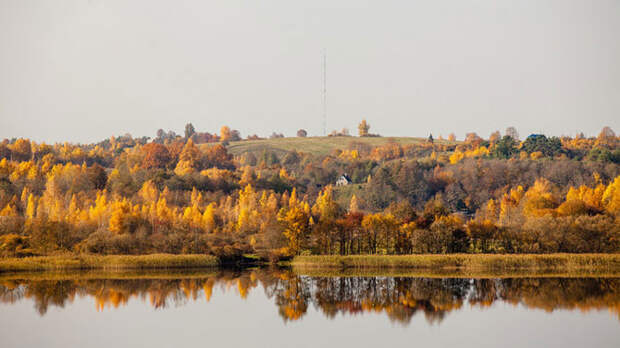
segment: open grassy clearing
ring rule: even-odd
[[[282,155],[291,150],[295,150],[316,155],[326,155],[337,149],[347,149],[352,142],[357,142],[369,145],[374,147],[383,145],[391,142],[395,142],[404,145],[425,142],[427,138],[401,137],[354,137],[295,137],[255,140],[245,140],[232,142],[227,146],[228,151],[234,155],[240,155],[247,152],[251,152],[255,154],[259,154],[266,150]],[[453,143],[446,140],[436,140],[435,142],[440,144],[444,143],[449,144]],[[210,144],[203,144],[199,146],[210,146]]]

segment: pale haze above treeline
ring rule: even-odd
[[[323,52],[327,52],[327,131],[345,128],[354,129],[361,118],[368,119],[377,133],[386,136],[419,136],[455,134],[460,139],[473,130],[483,136],[512,124],[523,134],[574,135],[579,131],[595,137],[602,127],[620,128],[620,1],[485,1],[314,1],[302,3],[281,0],[264,2],[213,1],[42,1],[0,0],[0,138],[26,137],[37,141],[93,143],[114,135],[152,136],[159,128],[183,132],[179,125],[191,122],[202,131],[216,132],[223,123],[245,134],[268,135],[275,131],[292,137],[302,127],[311,135],[323,135],[322,104]]]

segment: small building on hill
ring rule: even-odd
[[[345,173],[346,174],[341,175],[336,181],[335,185],[338,186],[345,186],[351,184],[352,182],[349,176]]]

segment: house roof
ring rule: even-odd
[[[346,174],[342,174],[339,178],[340,179],[344,179],[348,181],[351,181],[350,177],[345,173]]]

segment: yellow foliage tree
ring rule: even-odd
[[[0,217],[15,217],[19,216],[19,215],[16,208],[13,204],[9,203],[0,211]]]
[[[535,151],[537,152],[533,152],[530,154],[530,158],[533,160],[537,160],[543,157],[544,157],[543,153],[539,151]]]
[[[33,194],[28,195],[28,200],[26,208],[25,217],[28,219],[33,219],[36,215],[36,202],[35,198]]]
[[[334,220],[338,217],[340,208],[333,198],[333,190],[331,185],[328,185],[320,192],[312,209],[313,214],[319,217],[320,221],[330,221]]]
[[[252,167],[248,166],[244,166],[243,169],[240,180],[240,185],[245,186],[249,184],[254,184],[255,180],[256,180],[256,176]]]
[[[238,211],[237,224],[237,231],[244,232],[250,230],[254,230],[256,227],[255,223],[258,219],[258,214],[256,210],[256,203],[257,195],[252,186],[248,184],[244,189],[239,192],[239,198],[237,207]]]
[[[202,200],[203,198],[202,193],[197,190],[195,186],[194,188],[193,186],[190,198],[190,201],[192,205],[197,205],[197,206],[202,204]]]
[[[357,198],[355,194],[351,197],[351,198],[349,206],[349,212],[359,212],[360,210],[359,203]]]
[[[156,216],[159,221],[163,223],[169,223],[173,221],[174,212],[168,207],[167,203],[166,198],[160,197],[156,205]]]
[[[97,192],[97,197],[95,201],[95,205],[89,208],[89,219],[94,222],[100,227],[104,226],[105,222],[107,219],[107,197],[105,193]]]
[[[365,215],[362,221],[362,228],[367,232],[369,237],[368,242],[369,251],[373,254],[377,253],[379,238],[382,231],[385,225],[384,223],[384,219],[383,214],[377,213],[375,214],[371,214]]]
[[[145,181],[140,190],[138,193],[140,197],[144,203],[156,202],[158,198],[159,192],[159,191],[152,180],[147,180],[149,181]]]
[[[179,156],[179,161],[174,171],[179,176],[190,174],[196,170],[200,160],[201,154],[200,150],[196,147],[192,139],[189,139],[183,148]]]
[[[465,154],[460,151],[456,150],[449,158],[449,160],[451,164],[455,164],[461,161],[465,156]]]
[[[287,171],[284,167],[280,169],[279,173],[279,177],[284,180],[286,181],[291,180],[293,180],[293,178]]]
[[[199,229],[203,227],[203,215],[200,211],[196,203],[190,206],[185,208],[183,214],[183,221],[192,228]]]
[[[302,202],[297,199],[296,191],[294,188],[289,199],[289,204],[287,208],[281,208],[278,219],[285,225],[284,235],[288,240],[288,252],[294,255],[299,254],[304,244],[310,229],[310,207],[306,202]]]
[[[78,204],[77,199],[75,194],[73,194],[70,201],[69,207],[67,213],[64,220],[71,224],[76,225],[81,222],[80,221],[80,210]]]
[[[111,206],[111,212],[109,222],[109,230],[116,234],[120,234],[126,232],[128,220],[131,218],[132,208],[131,204],[125,199],[121,201],[114,201],[110,204]]]
[[[551,184],[546,179],[537,179],[533,186],[529,188],[525,195],[525,198],[523,211],[525,216],[533,216],[538,217],[553,214],[556,205],[555,200],[551,192]]]
[[[208,233],[212,233],[214,232],[216,227],[215,210],[215,205],[214,203],[210,203],[206,208],[203,214],[202,218],[202,222],[204,230]]]
[[[519,207],[522,200],[525,194],[524,188],[521,185],[516,188],[511,189],[509,193],[503,195],[500,205],[499,220],[499,224],[505,226],[513,225],[519,222],[519,218],[520,214]]]
[[[568,192],[566,196],[566,201],[580,201],[590,210],[599,212],[603,210],[603,196],[606,189],[605,185],[601,183],[594,188],[591,188],[587,186],[583,185],[578,188],[570,187]]]
[[[191,162],[183,160],[180,160],[174,170],[174,174],[181,176],[187,175],[193,173],[195,170]]]
[[[228,141],[232,138],[232,134],[231,129],[227,126],[222,126],[220,130],[220,141]]]
[[[606,211],[613,215],[617,215],[620,214],[620,176],[617,176],[614,181],[609,184],[605,190],[602,197],[602,202],[604,206]]]

